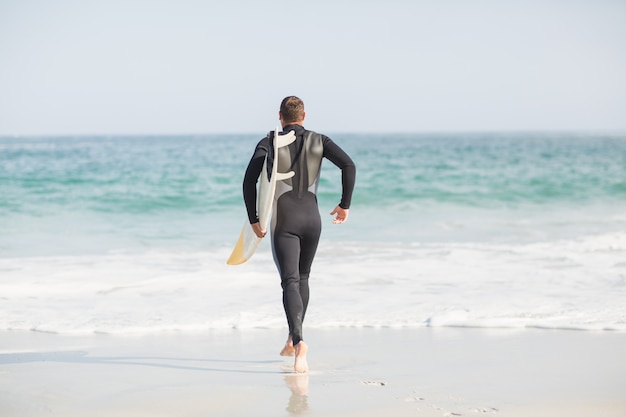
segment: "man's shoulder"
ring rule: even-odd
[[[270,145],[270,141],[273,137],[274,133],[273,131],[270,131],[266,136],[259,140],[259,141],[256,146],[257,149],[261,149],[268,150]]]
[[[330,138],[326,135],[313,130],[305,129],[305,134],[307,134],[313,137],[316,137],[323,141],[330,140]]]

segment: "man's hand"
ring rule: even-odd
[[[344,209],[339,206],[338,206],[329,214],[333,215],[337,215],[333,221],[334,224],[339,224],[344,223],[347,219],[349,214],[349,210],[348,209]]]
[[[257,237],[261,238],[265,237],[265,236],[267,232],[264,228],[263,230],[259,222],[256,222],[258,223],[251,224],[253,231],[256,235]]]

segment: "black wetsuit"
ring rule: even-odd
[[[317,189],[322,159],[327,158],[342,170],[342,195],[339,206],[345,209],[349,209],[355,182],[356,167],[350,157],[328,137],[305,129],[299,125],[288,125],[283,128],[284,132],[295,131],[296,139],[294,143],[279,149],[278,172],[294,171],[295,175],[290,179],[278,181],[277,185],[271,224],[272,248],[274,259],[281,277],[281,283],[283,290],[283,303],[291,336],[295,346],[302,338],[302,326],[309,299],[309,291],[308,278],[321,233],[321,220],[317,204]],[[250,224],[258,222],[256,207],[256,184],[262,169],[265,157],[272,148],[273,132],[259,142],[246,171],[243,184],[243,193]]]

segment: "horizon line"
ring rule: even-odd
[[[553,134],[560,133],[591,134],[626,134],[626,128],[596,128],[592,129],[570,128],[523,128],[521,129],[434,129],[410,130],[372,130],[366,131],[356,130],[350,131],[346,130],[336,131],[330,130],[326,131],[328,136],[337,135],[380,135],[443,134],[508,134],[549,133]],[[131,133],[118,132],[110,133],[103,132],[99,133],[0,133],[0,139],[14,138],[56,138],[103,137],[156,137],[223,136],[248,135],[262,135],[261,131],[247,131],[235,132],[231,131],[215,132],[187,132],[182,131],[159,133],[155,132]]]

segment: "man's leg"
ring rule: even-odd
[[[294,345],[300,342],[302,338],[302,321],[304,314],[304,304],[300,292],[300,278],[299,269],[300,247],[300,240],[298,236],[287,233],[284,233],[275,235],[274,242],[274,253],[281,277],[281,284],[283,291],[283,304],[289,328],[289,334]]]
[[[312,263],[318,246],[321,230],[321,223],[318,212],[317,216],[313,215],[310,218],[309,226],[306,231],[300,238],[300,257],[298,271],[299,269],[299,292],[302,303],[302,314],[301,327],[305,316],[308,305],[309,297],[309,277]],[[296,372],[301,373],[308,371],[307,355],[308,346],[303,340],[298,343],[294,341],[293,344],[295,351],[295,361],[294,368]]]
[[[284,216],[277,221],[274,231],[273,243],[274,257],[281,276],[281,283],[283,290],[283,303],[289,326],[289,333],[290,337],[280,354],[290,354],[292,345],[295,356],[294,368],[296,372],[306,372],[309,368],[305,357],[309,347],[302,340],[302,323],[308,306],[309,296],[308,278],[317,247],[321,231],[321,221],[314,194],[310,193],[295,199],[286,194],[281,197],[278,202],[278,213],[289,213],[289,216]]]
[[[303,324],[306,313],[307,308],[309,299],[309,295],[308,274],[300,274],[299,289],[300,297],[302,301],[302,318],[301,322]],[[292,337],[290,333],[286,342],[280,353],[281,356],[295,356],[295,350]]]

